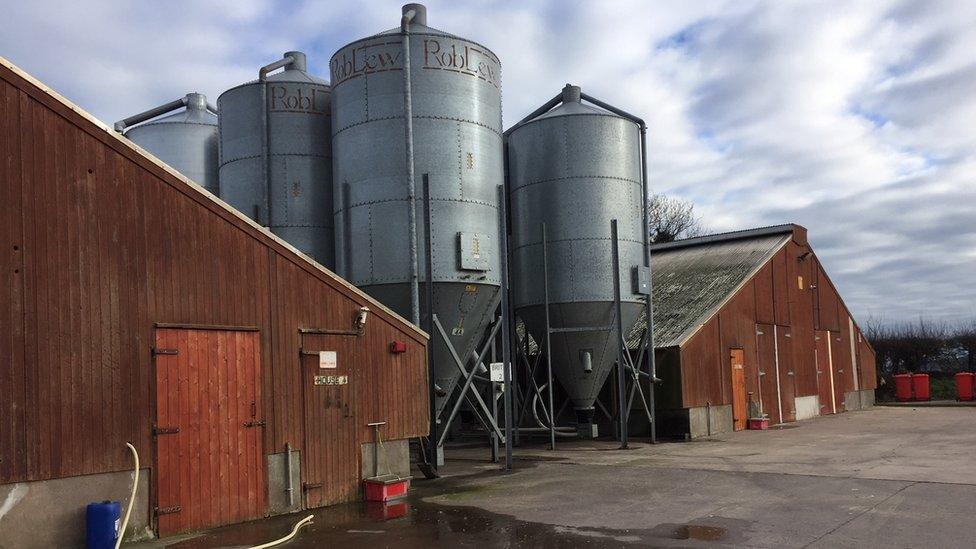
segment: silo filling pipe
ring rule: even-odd
[[[296,58],[289,51],[282,59],[260,68],[258,78],[261,90],[263,142],[263,172],[266,188],[266,205],[265,219],[256,219],[258,223],[266,227],[271,227],[272,188],[270,170],[270,133],[269,110],[267,99],[267,75],[271,72],[295,63]]]
[[[152,119],[188,105],[192,94],[188,94],[182,98],[175,100],[124,119],[115,123],[114,128],[117,132],[122,133],[130,127]],[[207,102],[206,109],[216,115],[218,110],[211,103]]]
[[[409,25],[418,16],[418,8],[414,5],[409,4],[404,7],[401,23],[402,44],[404,59],[403,75],[404,79],[404,107],[406,158],[408,181],[409,224],[410,278],[411,322],[416,325],[420,326],[419,297],[419,277],[416,202],[416,190],[414,169],[413,127],[412,118],[411,65],[409,35]],[[431,283],[433,273],[427,273],[427,284]]]

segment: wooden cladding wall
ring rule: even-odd
[[[771,343],[765,346],[757,337],[757,325],[769,325],[769,342],[772,342],[772,324],[785,336],[778,338],[781,364],[780,384],[789,384],[789,393],[798,397],[818,395],[816,329],[830,330],[832,356],[836,373],[835,390],[842,403],[845,392],[855,389],[849,325],[850,315],[803,235],[797,235],[782,248],[680,348],[682,407],[732,404],[732,396],[728,381],[726,360],[731,349],[744,349],[746,387],[757,401],[763,392],[766,412],[770,412],[770,391],[775,383],[775,366],[762,364],[764,359],[772,363],[775,358]],[[860,389],[872,389],[876,387],[874,353],[862,336],[858,371]],[[783,419],[788,419],[792,406],[784,406]],[[765,359],[759,347],[768,347]],[[862,332],[855,326],[855,337]],[[760,381],[760,370],[767,372]]]
[[[131,465],[123,442],[132,441],[143,456],[150,456],[151,349],[155,323],[253,327],[260,331],[264,407],[269,421],[262,440],[266,453],[282,452],[285,441],[302,450],[300,328],[350,329],[359,306],[372,309],[361,342],[367,353],[359,385],[364,419],[389,422],[383,435],[389,439],[423,435],[427,428],[425,336],[351,287],[298,256],[288,248],[18,73],[0,64],[0,229],[3,238],[0,263],[6,282],[0,294],[0,351],[4,357],[0,372],[0,483],[123,470]],[[393,339],[408,341],[408,353],[395,355],[387,350]],[[358,429],[360,442],[373,440],[364,422]]]

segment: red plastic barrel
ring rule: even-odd
[[[974,398],[974,380],[976,380],[973,373],[967,372],[955,374],[955,379],[957,395],[957,400],[962,401],[972,401]]]
[[[909,372],[905,374],[898,374],[894,375],[897,400],[901,402],[907,402],[912,400],[912,376]]]
[[[913,374],[911,378],[914,394],[914,401],[926,401],[930,400],[930,391],[929,374]]]

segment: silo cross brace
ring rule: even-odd
[[[492,431],[500,438],[505,437],[494,420],[489,408],[478,391],[473,388],[473,381],[478,367],[483,361],[490,347],[491,340],[496,336],[501,325],[502,319],[497,320],[492,327],[486,343],[478,354],[477,359],[473,364],[470,371],[465,369],[464,364],[454,348],[436,314],[431,314],[432,321],[437,333],[443,341],[455,363],[465,380],[464,384],[457,398],[453,409],[447,420],[440,428],[441,434],[437,441],[437,446],[442,446],[451,424],[460,408],[462,397],[467,400],[483,423],[487,430]],[[478,405],[477,407],[470,401],[469,394],[473,396]],[[496,299],[500,299],[500,294]]]

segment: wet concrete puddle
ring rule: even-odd
[[[443,547],[534,547],[547,549],[585,547],[597,548],[626,547],[686,546],[680,540],[719,541],[718,545],[730,542],[725,537],[726,529],[719,526],[663,524],[645,530],[624,530],[557,526],[518,520],[510,516],[493,513],[473,507],[445,505],[427,502],[423,498],[435,495],[464,498],[487,488],[468,482],[484,475],[480,473],[432,481],[416,480],[409,498],[384,504],[359,502],[339,505],[220,528],[169,543],[165,547],[178,549],[244,548],[285,536],[297,521],[309,514],[314,515],[313,524],[302,529],[296,538],[280,547],[286,548],[353,547],[364,549],[395,548],[400,549]],[[485,471],[484,476],[496,474]]]

